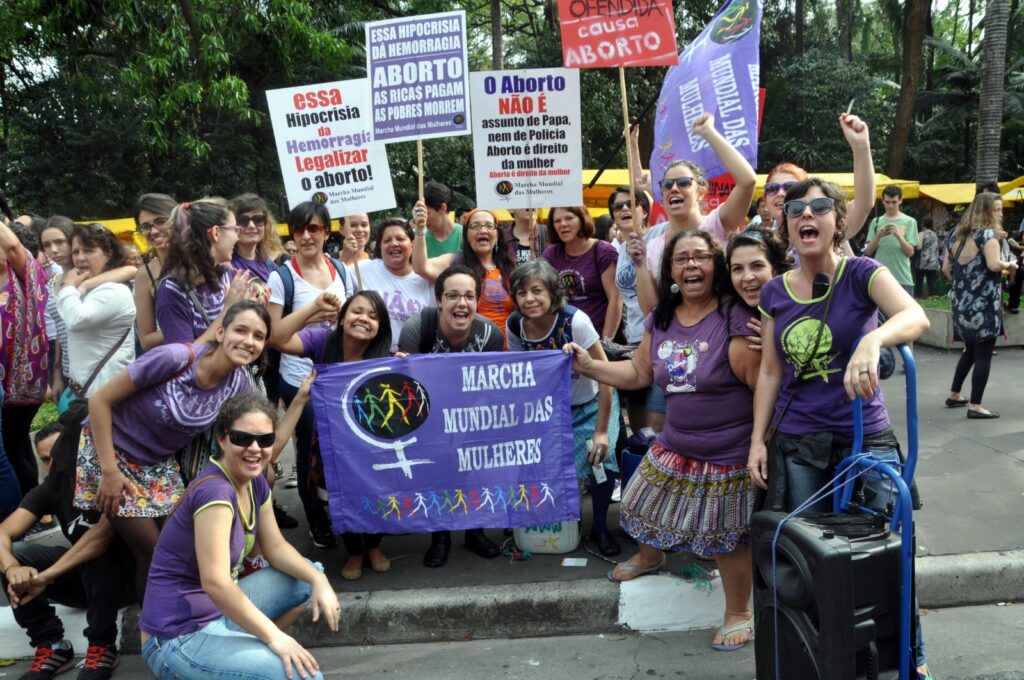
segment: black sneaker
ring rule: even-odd
[[[115,644],[107,645],[89,645],[83,666],[77,676],[77,680],[108,680],[119,663],[119,657],[117,648]]]
[[[293,529],[299,526],[299,521],[289,515],[288,515],[284,508],[274,502],[273,507],[274,514],[278,525],[281,529]]]
[[[51,646],[37,646],[34,660],[26,673],[20,676],[19,680],[48,680],[68,670],[74,666],[75,658],[72,645],[65,639]]]
[[[23,540],[27,542],[31,542],[53,534],[59,531],[60,527],[56,520],[51,518],[49,522],[45,522],[39,521],[24,534]]]
[[[309,535],[315,547],[325,549],[334,549],[337,545],[337,540],[328,522],[326,526],[323,524],[310,528]]]

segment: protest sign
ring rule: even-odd
[[[358,79],[266,91],[266,96],[280,164],[289,203],[292,207],[308,200],[325,204],[334,216],[388,209],[396,205],[385,145],[370,141],[370,112],[366,79]]]
[[[668,70],[655,113],[654,140],[650,169],[656,197],[661,200],[659,180],[672,162],[683,159],[692,161],[703,168],[706,177],[717,177],[725,172],[724,166],[706,140],[691,131],[694,120],[706,111],[715,115],[715,127],[755,168],[757,163],[759,65],[759,47],[761,3],[747,0],[731,0],[712,20],[699,37],[684,50],[677,65]]]
[[[464,10],[367,23],[365,27],[366,38],[367,74],[370,81],[372,104],[373,140],[391,142],[466,134],[470,123],[466,45],[466,16]]]
[[[398,533],[472,528],[532,526],[580,518],[569,399],[571,358],[557,351],[522,352],[437,354],[318,366],[312,395],[329,498],[330,517],[335,531]]]
[[[510,209],[583,204],[579,70],[552,69],[476,72],[471,74],[474,156],[478,206]]]
[[[558,0],[559,20],[561,29],[564,66],[568,68],[599,68],[623,66],[662,66],[675,65],[678,61],[672,0]]]

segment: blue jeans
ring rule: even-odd
[[[0,521],[2,521],[18,507],[21,497],[20,486],[16,475],[12,466],[7,458],[3,445],[3,441],[0,437]],[[0,404],[3,400],[4,394],[2,382],[0,382]]]
[[[152,637],[143,645],[142,654],[149,667],[159,680],[191,680],[198,677],[207,680],[282,680],[286,678],[283,662],[267,645],[223,615],[197,631],[169,639]],[[290,610],[309,602],[311,595],[311,586],[269,567],[265,568],[238,581],[247,598],[270,619],[275,620]],[[318,672],[312,678],[323,680],[322,674]],[[293,677],[298,678],[298,674],[293,668]],[[314,565],[322,571],[322,566],[318,563]]]

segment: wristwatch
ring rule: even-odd
[[[275,475],[278,478],[283,477],[284,473],[282,463],[275,461],[271,463],[272,470],[273,468]]]

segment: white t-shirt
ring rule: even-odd
[[[358,262],[359,276],[357,279],[354,265],[346,266],[348,279],[358,286],[361,280],[361,289],[379,293],[383,299],[389,315],[392,337],[391,352],[396,351],[402,328],[408,319],[417,314],[424,308],[437,305],[432,284],[414,272],[404,276],[398,276],[389,271],[381,260],[366,260]]]
[[[571,340],[587,350],[601,339],[589,316],[581,310],[577,309],[571,318]],[[574,406],[588,403],[598,395],[599,387],[596,381],[573,372],[571,378],[570,403]],[[566,338],[560,337],[556,328],[562,315],[556,315],[551,327],[543,338],[527,341],[533,343],[549,343],[552,349],[560,348]],[[524,351],[526,347],[522,339],[524,334],[523,325],[524,318],[520,317],[519,328],[511,329],[506,335],[509,351]]]
[[[666,242],[667,229],[657,236],[647,238],[646,242],[647,248],[647,261],[649,270],[657,282],[660,276],[663,252]],[[715,208],[703,218],[698,228],[709,233],[716,238],[724,249],[728,243],[728,235],[721,221],[719,208]]]
[[[311,285],[299,275],[294,266],[294,260],[289,260],[286,264],[292,274],[293,288],[293,298],[291,308],[293,312],[313,301],[323,292],[330,292],[338,296],[343,303],[354,291],[352,278],[346,274],[343,279],[341,273],[335,272],[332,282],[326,289],[322,290]],[[313,362],[307,358],[281,354],[280,375],[285,382],[294,387],[298,387],[313,368]],[[284,292],[284,284],[279,273],[275,270],[270,276],[268,283],[270,290],[270,303],[285,307]],[[318,326],[329,328],[334,327],[334,323],[324,322]]]
[[[135,340],[134,336],[135,306],[132,290],[126,284],[109,282],[100,285],[81,297],[74,286],[66,286],[59,291],[57,299],[57,310],[67,330],[69,361],[69,377],[83,387],[99,362],[116,343],[120,343],[117,350],[99,372],[87,392],[88,397],[135,359]],[[125,330],[129,331],[123,342],[120,342]]]
[[[643,323],[643,317],[638,300],[637,285],[637,278],[635,266],[627,250],[627,241],[615,245],[618,253],[615,276],[616,285],[621,294],[625,310],[625,335],[628,343],[637,343],[642,341],[644,332]]]

